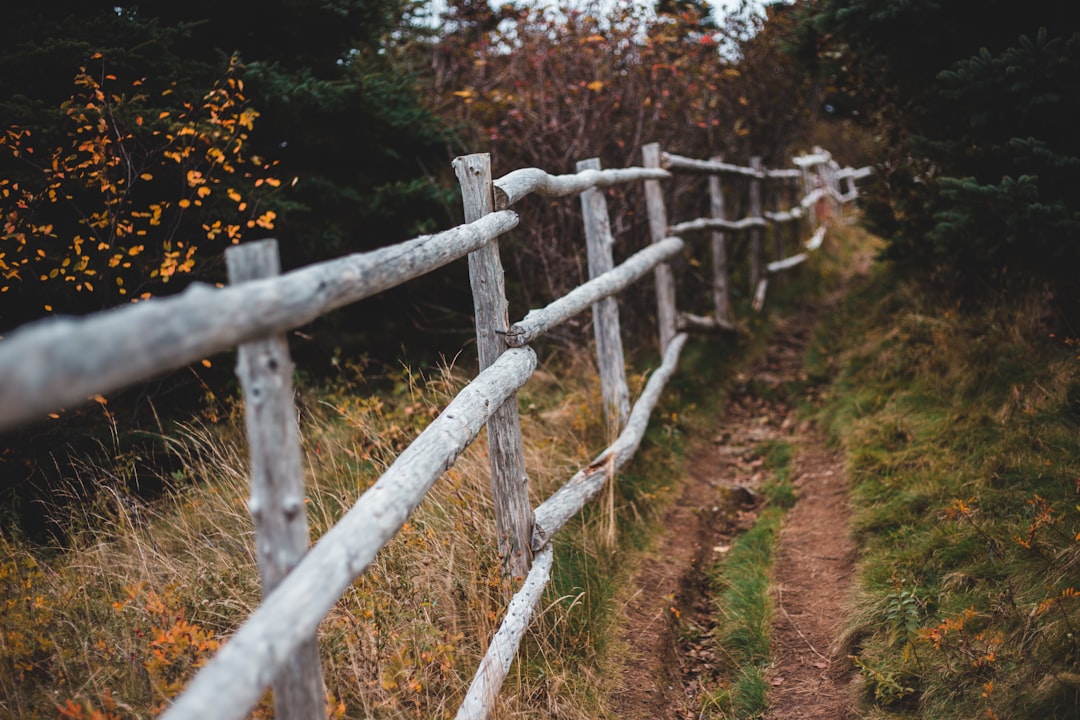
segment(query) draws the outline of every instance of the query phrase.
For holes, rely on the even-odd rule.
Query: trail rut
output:
[[[830,448],[809,422],[799,422],[787,396],[792,382],[804,379],[802,360],[821,306],[807,306],[777,325],[765,354],[734,385],[713,437],[700,439],[691,453],[683,491],[664,519],[665,532],[654,553],[643,563],[626,598],[619,641],[624,659],[610,699],[615,716],[629,719],[682,719],[710,717],[702,708],[703,695],[730,681],[730,671],[714,641],[716,606],[709,596],[705,570],[727,548],[735,535],[752,525],[761,500],[756,493],[767,473],[755,447],[769,440],[785,440],[795,447],[792,477],[799,499],[786,517],[774,558],[772,641],[773,664],[766,675],[770,684],[768,720],[845,720],[853,717],[852,665],[836,647],[854,574],[854,551],[845,533],[848,524],[847,487],[840,453]],[[838,301],[839,293],[824,303]]]

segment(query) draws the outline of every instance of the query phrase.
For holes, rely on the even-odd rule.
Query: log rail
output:
[[[320,622],[486,424],[488,428],[499,548],[506,573],[523,578],[461,704],[458,720],[487,718],[552,571],[552,543],[559,530],[596,495],[634,455],[691,330],[738,331],[730,300],[726,233],[749,231],[755,310],[763,305],[769,277],[803,263],[824,241],[823,206],[836,207],[857,197],[855,181],[870,174],[870,168],[840,168],[823,149],[794,159],[794,168],[766,169],[754,157],[749,167],[664,153],[656,143],[643,147],[643,167],[601,170],[598,159],[582,160],[575,174],[553,175],[536,168],[519,169],[493,181],[487,155],[460,157],[453,163],[463,190],[467,223],[443,232],[278,274],[276,242],[268,239],[229,250],[230,286],[195,285],[175,297],[157,298],[78,319],[54,318],[24,326],[0,341],[0,431],[221,352],[238,347],[253,474],[251,508],[264,584],[264,600],[165,712],[168,719],[243,718],[273,684],[279,718],[321,718],[322,681],[316,642]],[[282,334],[336,309],[424,275],[468,255],[476,308],[481,371],[316,544],[304,553],[303,482],[291,387],[292,364]],[[533,373],[538,359],[529,344],[556,325],[592,308],[606,415],[617,439],[535,509],[528,508],[528,479],[521,446],[516,394]],[[590,280],[511,325],[508,318],[498,238],[518,225],[518,215],[508,208],[533,194],[549,198],[580,194],[589,244]],[[615,295],[652,273],[656,279],[661,360],[637,400],[629,407]],[[601,188],[644,182],[652,242],[616,266],[611,260],[611,232]],[[712,317],[677,311],[671,261],[691,244],[682,236],[712,230]],[[662,185],[674,172],[709,176],[712,215],[668,225]],[[751,215],[729,220],[720,181],[725,175],[749,184]],[[801,251],[783,258],[783,227],[801,228],[809,221],[816,226]],[[776,258],[763,258],[762,232],[772,232]],[[782,211],[778,204],[801,182],[802,195]]]

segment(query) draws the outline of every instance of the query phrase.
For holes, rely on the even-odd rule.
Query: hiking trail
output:
[[[738,534],[752,526],[763,500],[757,493],[768,473],[758,448],[763,442],[789,442],[794,450],[791,473],[798,499],[786,516],[773,556],[771,642],[772,664],[766,674],[769,685],[767,720],[844,720],[854,717],[854,680],[857,674],[838,642],[854,581],[854,548],[847,534],[849,513],[842,452],[829,446],[811,422],[799,420],[788,396],[791,384],[807,379],[802,362],[819,314],[842,299],[843,288],[814,304],[805,304],[790,317],[778,319],[765,352],[733,385],[712,436],[695,440],[689,453],[684,488],[663,519],[663,533],[623,594],[622,623],[618,636],[623,657],[610,699],[615,716],[628,719],[675,720],[708,717],[702,710],[702,696],[729,682],[731,669],[714,639],[717,607],[710,593],[706,570],[725,552]],[[857,274],[869,266],[869,256],[858,263]]]

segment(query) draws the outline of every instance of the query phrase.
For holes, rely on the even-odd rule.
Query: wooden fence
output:
[[[493,182],[488,155],[471,155],[453,161],[463,194],[466,225],[377,250],[320,263],[280,275],[275,240],[233,246],[226,253],[230,285],[218,288],[195,284],[179,296],[156,299],[78,319],[52,318],[22,327],[0,343],[0,431],[231,348],[239,348],[237,371],[243,390],[252,472],[251,507],[264,600],[165,713],[166,719],[242,718],[272,684],[278,718],[323,718],[324,692],[316,635],[319,623],[405,522],[430,488],[487,425],[498,544],[506,573],[524,579],[491,642],[456,717],[487,718],[551,572],[553,537],[634,454],[665,385],[674,372],[689,330],[735,331],[737,325],[731,305],[726,236],[734,232],[749,232],[749,279],[756,310],[762,307],[770,276],[800,264],[824,239],[823,214],[856,197],[855,181],[871,171],[839,168],[823,150],[795,159],[795,168],[768,170],[755,158],[748,167],[665,154],[655,143],[643,147],[643,167],[601,170],[598,159],[581,161],[575,174],[554,176],[536,168],[517,170]],[[332,310],[414,279],[467,254],[474,297],[480,372],[315,545],[309,550],[300,445],[292,387],[293,367],[283,333]],[[530,341],[591,307],[605,413],[618,439],[535,509],[530,507],[516,395],[537,366]],[[590,281],[510,324],[498,238],[519,223],[511,207],[530,194],[550,197],[579,195],[585,224]],[[651,274],[655,280],[661,363],[631,407],[615,294]],[[677,312],[671,260],[685,249],[682,235],[711,230],[713,313],[709,316]],[[603,187],[643,181],[652,243],[615,266],[611,233]],[[712,216],[668,225],[662,185],[674,172],[708,175]],[[727,219],[721,176],[748,178],[749,215]],[[814,228],[803,252],[785,256],[783,237]],[[773,261],[765,262],[764,230],[772,227]],[[793,200],[785,210],[778,207],[781,198]]]

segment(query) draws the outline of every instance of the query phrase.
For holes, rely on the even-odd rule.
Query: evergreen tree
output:
[[[243,85],[244,102],[258,114],[245,142],[246,154],[274,164],[274,174],[284,182],[271,203],[287,267],[395,242],[448,224],[445,195],[428,171],[447,165],[447,133],[426,109],[412,77],[391,65],[383,46],[402,18],[404,0],[343,0],[336,2],[285,0],[154,4],[60,0],[45,5],[25,3],[7,10],[0,32],[0,134],[15,126],[31,130],[35,151],[58,146],[72,130],[65,102],[73,95],[72,80],[82,66],[123,83],[138,81],[154,117],[176,116],[222,81],[233,57],[233,74]],[[114,295],[81,295],[67,302],[55,296],[56,288],[34,289],[27,284],[0,295],[0,329],[8,329],[43,312],[44,305],[66,312],[92,311],[119,301]],[[0,150],[0,177],[23,188],[31,186],[34,172],[21,156]],[[34,226],[62,231],[59,224],[43,219]],[[196,221],[189,242],[204,234]],[[217,278],[221,272],[211,263],[202,266]]]
[[[941,280],[1002,280],[1019,276],[1052,282],[1063,292],[1080,267],[1080,199],[1073,190],[1080,185],[1080,143],[1075,132],[1075,118],[1080,116],[1080,25],[1064,3],[1045,0],[932,3],[919,1],[825,0],[810,11],[803,37],[803,55],[815,63],[829,92],[826,102],[833,111],[857,118],[880,134],[887,157],[866,207],[871,227],[889,238],[888,256],[924,271],[929,266]]]

